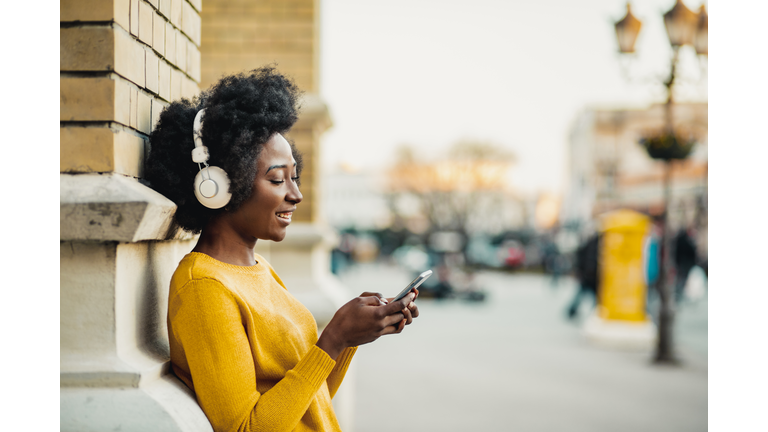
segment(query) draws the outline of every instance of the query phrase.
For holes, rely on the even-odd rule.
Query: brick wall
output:
[[[281,72],[291,75],[302,90],[312,93],[318,93],[318,77],[317,20],[318,6],[315,0],[256,1],[250,0],[207,0],[202,14],[202,30],[201,51],[203,58],[201,80],[201,88],[207,88],[224,74],[250,70],[268,63],[277,62]]]
[[[60,171],[67,173],[112,172],[134,177],[141,177],[149,136],[161,110],[173,100],[198,94],[201,75],[200,62],[201,24],[200,20],[201,0],[60,0]]]

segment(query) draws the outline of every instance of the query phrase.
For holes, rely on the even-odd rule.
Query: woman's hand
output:
[[[413,300],[414,300],[418,297],[419,293],[418,289],[413,289],[412,291],[415,295],[414,299],[407,305],[407,308],[401,311],[404,315],[404,323],[401,322],[402,326],[403,327],[412,323],[413,319],[419,316],[419,311],[416,305]],[[383,299],[386,303],[390,303],[395,298],[387,298]],[[369,294],[368,292],[363,294]],[[380,296],[380,294],[374,294]]]
[[[339,309],[324,330],[316,345],[324,350],[332,358],[337,358],[341,351],[347,347],[360,345],[371,342],[386,334],[400,333],[406,325],[411,323],[414,317],[418,316],[418,309],[413,302],[418,293],[410,293],[400,300],[393,302],[383,298],[381,294],[366,292],[353,299]]]

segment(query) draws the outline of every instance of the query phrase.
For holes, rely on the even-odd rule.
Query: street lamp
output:
[[[686,7],[681,0],[676,0],[675,6],[664,14],[664,21],[670,44],[674,47],[679,47],[685,45],[692,45],[696,31],[698,19],[698,15]]]
[[[689,155],[694,143],[691,138],[675,131],[672,112],[673,98],[673,87],[677,73],[676,69],[680,48],[686,45],[692,45],[700,56],[707,57],[707,37],[708,17],[703,4],[697,14],[685,6],[681,0],[676,0],[674,6],[662,16],[673,53],[668,77],[663,83],[667,91],[667,98],[665,106],[665,127],[663,131],[643,138],[641,142],[651,158],[664,161],[664,210],[662,214],[663,225],[661,243],[669,251],[668,240],[670,236],[667,220],[670,198],[670,189],[672,161],[678,159],[684,159]],[[661,308],[659,316],[659,330],[655,361],[659,363],[677,363],[672,348],[672,324],[674,320],[674,308],[671,287],[666,283],[667,263],[669,256],[668,252],[661,259],[658,278],[655,287],[661,299]],[[642,24],[631,12],[631,5],[627,2],[627,15],[615,24],[618,45],[621,53],[634,53],[634,45]]]
[[[693,44],[696,50],[697,54],[704,56],[708,56],[708,17],[704,5],[701,5],[699,13],[696,32]]]
[[[634,53],[634,46],[640,30],[641,28],[641,21],[634,16],[631,11],[631,6],[629,2],[627,4],[627,12],[624,18],[623,18],[615,24],[615,27],[620,53]]]

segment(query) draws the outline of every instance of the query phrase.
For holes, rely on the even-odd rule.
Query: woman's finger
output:
[[[406,296],[399,300],[394,302],[390,302],[386,307],[385,311],[386,315],[391,315],[399,312],[406,308],[408,304],[412,302],[415,295],[414,293],[410,293],[406,295]]]
[[[404,324],[408,325],[412,323],[413,319],[411,312],[409,308],[406,308],[401,311],[403,314],[405,318],[406,323]]]
[[[405,315],[401,312],[396,313],[391,315],[387,315],[387,316],[383,318],[382,322],[385,327],[393,326],[397,326],[398,323],[404,320],[405,320]]]
[[[375,292],[364,292],[358,297],[363,297],[374,296],[376,297],[383,298],[383,296],[381,293]]]
[[[401,333],[405,326],[405,320],[401,319],[398,323],[397,321],[391,325],[386,326],[379,334],[381,336],[391,334],[396,334]]]
[[[370,306],[383,306],[386,304],[384,300],[378,297],[374,296],[364,296],[366,297],[360,296],[362,297],[358,297],[362,303],[363,305]]]
[[[413,318],[415,318],[419,316],[419,310],[417,305],[413,302],[411,302],[408,306],[408,308],[410,311]]]

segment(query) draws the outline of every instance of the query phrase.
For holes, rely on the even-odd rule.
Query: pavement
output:
[[[682,364],[678,366],[660,366],[651,364],[652,350],[624,351],[597,347],[588,343],[581,332],[581,324],[591,305],[586,301],[582,303],[581,318],[571,322],[565,318],[565,310],[577,287],[573,278],[562,278],[555,287],[549,277],[538,274],[483,272],[477,275],[478,284],[488,292],[487,300],[481,303],[453,300],[419,299],[420,317],[400,335],[390,335],[359,348],[342,391],[354,391],[352,417],[345,423],[345,432],[438,431],[566,431],[570,432],[635,431],[673,432],[706,431],[708,426],[707,297],[680,306],[675,325],[675,347]],[[392,266],[368,264],[351,268],[339,277],[353,296],[365,291],[377,291],[389,297],[395,294],[413,278],[410,274]]]

